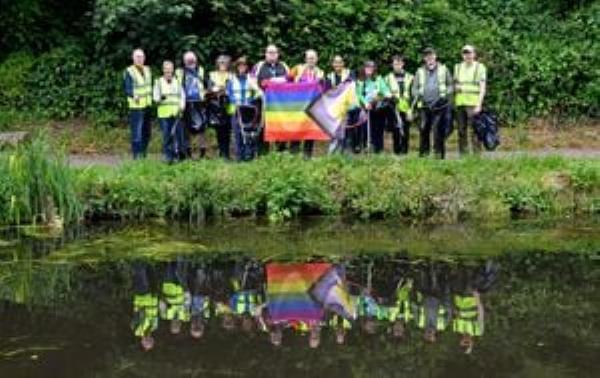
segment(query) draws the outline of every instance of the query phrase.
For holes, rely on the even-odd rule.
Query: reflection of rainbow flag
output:
[[[330,268],[332,264],[326,263],[286,264],[278,264],[275,263],[267,265],[266,269],[267,275],[267,286],[268,308],[270,317],[273,322],[286,322],[295,321],[314,322],[319,321],[323,318],[324,312],[322,305],[313,300],[309,292],[311,288]]]
[[[329,136],[325,133],[321,129],[306,112],[306,110],[314,99],[321,93],[321,88],[319,83],[270,83],[265,90],[265,141],[272,141],[320,140],[329,140]]]
[[[335,265],[330,268],[315,284],[311,290],[311,295],[328,310],[333,312],[349,320],[355,320],[357,315],[356,305],[348,293],[345,282],[345,269],[340,265]]]

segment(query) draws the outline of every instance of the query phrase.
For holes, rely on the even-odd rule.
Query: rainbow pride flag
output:
[[[331,264],[327,263],[305,263],[289,264],[271,263],[266,265],[268,310],[271,321],[275,323],[301,321],[308,323],[322,321],[324,314],[324,309],[322,305],[313,299],[310,293],[312,287],[331,268]]]
[[[265,90],[265,141],[269,142],[278,141],[323,140],[331,139],[307,113],[307,109],[311,104],[321,93],[321,87],[319,83],[270,83]]]

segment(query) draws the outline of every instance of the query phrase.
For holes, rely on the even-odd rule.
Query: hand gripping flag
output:
[[[269,142],[278,141],[323,140],[329,140],[330,138],[308,114],[306,111],[315,98],[319,96],[321,92],[321,87],[319,83],[308,83],[270,83],[265,89],[265,141]]]
[[[321,128],[325,132],[332,138],[335,138],[342,134],[342,129],[347,125],[348,111],[357,105],[358,101],[356,95],[355,82],[348,81],[322,94],[315,99],[307,109],[309,115]]]

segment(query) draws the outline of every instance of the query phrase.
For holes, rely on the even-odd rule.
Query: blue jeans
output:
[[[253,138],[251,137],[247,137],[245,143],[242,133],[241,128],[238,121],[237,115],[233,115],[231,118],[231,124],[235,134],[236,156],[238,161],[250,161],[255,157],[257,153],[258,141],[259,135],[257,135]]]
[[[149,108],[145,109],[132,109],[129,113],[129,119],[131,135],[131,146],[133,158],[137,159],[146,157],[148,144],[149,144],[151,136],[151,121]]]
[[[162,135],[163,148],[162,148],[164,157],[166,161],[171,162],[180,158],[184,152],[185,154],[184,133],[180,118],[170,117],[172,118],[159,118],[159,123]]]

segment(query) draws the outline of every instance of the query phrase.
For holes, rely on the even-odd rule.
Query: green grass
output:
[[[197,221],[209,217],[264,216],[276,221],[308,215],[339,215],[368,219],[391,218],[418,220],[456,221],[461,219],[573,213],[594,213],[600,210],[600,160],[570,159],[558,157],[535,158],[523,157],[493,160],[476,158],[450,161],[412,158],[400,160],[390,156],[380,156],[358,159],[338,157],[324,157],[307,161],[285,154],[268,156],[250,164],[235,164],[218,161],[194,162],[171,166],[151,161],[128,163],[118,168],[89,168],[79,172],[77,186],[88,216],[142,219],[150,217],[181,218]]]
[[[388,218],[414,220],[457,221],[465,219],[482,219],[581,213],[597,213],[600,209],[600,159],[571,159],[559,157],[518,157],[502,159],[481,159],[475,158],[447,161],[414,158],[400,159],[386,155],[363,158],[321,157],[308,161],[286,154],[273,154],[246,165],[213,160],[168,166],[157,161],[130,162],[115,168],[93,167],[78,169],[67,167],[60,155],[51,149],[43,138],[33,138],[32,142],[13,151],[0,154],[0,223],[30,223],[38,220],[47,221],[53,209],[68,223],[84,217],[141,220],[149,218],[184,219],[194,223],[208,218],[252,216],[265,216],[274,222],[309,215],[338,215],[355,218],[370,219]]]

